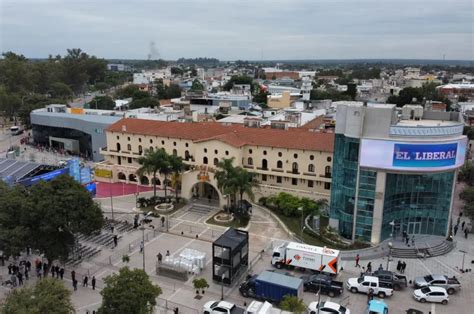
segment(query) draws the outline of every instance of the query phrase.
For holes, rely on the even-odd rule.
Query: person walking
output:
[[[161,226],[164,227],[165,222],[165,218],[163,215],[161,218]]]
[[[415,246],[415,239],[414,235],[412,235],[411,242],[412,246]]]
[[[158,262],[160,265],[162,262],[162,255],[160,251],[157,256]]]
[[[96,283],[96,279],[95,276],[93,276],[91,281],[92,289],[95,290]]]
[[[465,225],[465,221],[463,221],[461,225],[463,231],[464,231]]]
[[[360,257],[358,253],[355,258],[355,263],[356,261],[355,267],[359,267],[360,268],[361,267],[359,263],[360,259]]]
[[[118,243],[118,239],[117,235],[115,235],[113,236],[114,248],[117,247]]]
[[[18,285],[21,286],[23,285],[23,276],[21,272],[19,272],[17,273],[18,281]]]
[[[25,276],[25,280],[29,280],[29,271],[26,267],[24,274]]]
[[[396,268],[398,272],[401,272],[402,263],[400,259],[397,264],[397,268]]]
[[[74,270],[72,270],[71,273],[71,280],[74,281],[76,280],[76,274]]]
[[[170,254],[169,249],[168,251],[167,249],[166,256],[170,256]]]
[[[51,274],[51,277],[54,278],[55,276],[55,267],[56,266],[52,265],[50,270]]]
[[[59,272],[61,280],[63,280],[64,273],[65,271],[63,267],[61,267]]]
[[[11,275],[12,273],[12,271],[13,265],[10,263],[7,268],[8,268],[8,274]]]
[[[28,259],[28,261],[26,261],[25,265],[28,271],[31,271],[31,263]]]
[[[42,279],[43,272],[42,268],[39,268],[37,271],[37,277],[40,279]]]
[[[383,271],[383,267],[382,264],[380,264],[378,269],[379,271]]]
[[[78,283],[76,279],[74,278],[72,281],[73,287],[75,292],[76,290],[77,292],[77,283]]]
[[[465,239],[469,238],[468,237],[468,228],[466,228],[464,229]]]
[[[458,229],[458,225],[455,225],[453,229],[454,231],[454,236],[456,236]]]
[[[367,265],[367,272],[371,273],[372,271],[372,266],[370,261]]]
[[[368,298],[367,303],[368,303],[373,300],[374,296],[374,291],[371,287],[368,292]]]
[[[83,287],[88,287],[88,277],[89,276],[85,275],[83,277]]]
[[[409,239],[408,234],[405,238],[405,243],[408,247],[409,243]]]
[[[142,240],[140,243],[140,254],[142,254],[144,249],[144,243]]]
[[[403,261],[401,267],[401,273],[403,273],[404,275],[406,267],[406,263],[407,262]]]

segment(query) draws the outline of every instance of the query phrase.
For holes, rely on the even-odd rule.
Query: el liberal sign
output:
[[[457,153],[457,143],[435,144],[404,144],[394,143],[393,161],[392,165],[396,167],[443,167],[455,165]]]

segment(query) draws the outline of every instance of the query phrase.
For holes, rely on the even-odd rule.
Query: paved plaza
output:
[[[217,208],[206,211],[194,209],[191,202],[168,217],[164,227],[158,219],[154,219],[147,227],[144,233],[145,241],[145,268],[152,281],[160,286],[164,292],[158,299],[157,313],[172,313],[171,309],[178,307],[181,313],[201,313],[203,304],[208,301],[220,299],[222,287],[211,280],[211,243],[224,232],[225,228],[205,224],[206,220],[217,212]],[[401,291],[396,291],[392,297],[385,299],[391,313],[404,313],[409,308],[414,308],[427,313],[456,313],[465,314],[472,313],[474,294],[474,278],[472,272],[462,273],[463,251],[467,252],[464,257],[464,268],[472,268],[474,257],[474,234],[470,234],[467,240],[460,231],[455,238],[456,247],[447,255],[424,259],[406,259],[407,266],[406,273],[409,281],[418,275],[437,274],[455,275],[461,282],[462,290],[451,296],[448,305],[418,303],[412,298],[413,288],[409,287]],[[133,229],[125,232],[115,231],[119,237],[118,246],[114,248],[110,246],[87,243],[100,249],[99,253],[74,267],[79,281],[78,291],[72,293],[72,298],[78,313],[91,313],[99,307],[101,302],[100,290],[103,286],[103,278],[117,271],[125,265],[122,261],[122,255],[128,255],[130,260],[126,265],[132,268],[143,268],[143,256],[139,248],[143,235],[141,230]],[[250,266],[249,273],[257,273],[271,268],[271,251],[273,247],[291,238],[268,211],[255,207],[253,211],[251,222],[247,229],[250,233]],[[190,276],[186,282],[156,275],[156,256],[159,252],[164,255],[168,249],[171,256],[177,256],[184,248],[191,248],[207,253],[207,262],[202,274]],[[114,220],[133,222],[136,198],[135,194],[113,197]],[[353,294],[345,290],[342,296],[330,299],[346,306],[354,313],[364,313],[367,297],[361,294]],[[355,262],[350,260],[340,262],[343,270],[336,280],[345,281],[360,274],[361,269],[355,267]],[[238,285],[223,288],[225,299],[242,306],[253,300],[241,297],[237,289]],[[200,300],[196,299],[192,281],[196,276],[205,277],[211,286]],[[83,274],[97,277],[97,289],[85,288],[80,285]],[[108,219],[112,219],[111,197],[97,199]],[[71,266],[66,266],[65,284],[72,292],[72,285],[70,279]],[[386,268],[387,258],[370,259],[375,269],[381,264]],[[306,304],[316,300],[318,296],[307,292],[303,297]],[[458,217],[461,204],[455,199],[454,221]],[[389,264],[389,269],[394,270],[399,259],[393,259]],[[10,290],[1,286],[0,291],[0,300]],[[5,278],[8,272],[6,267],[0,267],[0,274]],[[153,192],[141,192],[139,196],[151,196]],[[362,260],[360,265],[365,266],[369,260]],[[45,154],[45,158],[53,159],[56,157]],[[328,296],[321,296],[322,300],[328,300]],[[293,272],[297,277],[303,273]],[[159,195],[163,196],[163,191],[159,191]],[[30,279],[29,284],[36,279]],[[458,186],[457,193],[461,190]]]

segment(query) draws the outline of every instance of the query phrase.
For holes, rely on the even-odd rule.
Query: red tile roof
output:
[[[287,130],[255,128],[250,128],[239,125],[225,125],[214,122],[170,122],[129,118],[124,118],[111,125],[107,130],[109,132],[115,132],[184,139],[200,142],[212,140],[216,140],[224,142],[235,147],[241,147],[247,145],[306,150],[333,152],[334,148],[334,133],[327,133],[313,132],[303,129],[294,128]]]

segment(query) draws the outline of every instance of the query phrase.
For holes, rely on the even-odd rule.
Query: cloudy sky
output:
[[[181,57],[214,57],[224,60],[247,59],[251,60],[270,59],[324,59],[403,58],[440,59],[474,59],[473,0],[0,0],[0,51],[13,51],[31,57],[46,57],[50,54],[64,54],[67,48],[81,48],[91,54],[106,58],[130,58],[145,59],[150,52],[150,43],[154,41],[161,58],[174,59]]]

